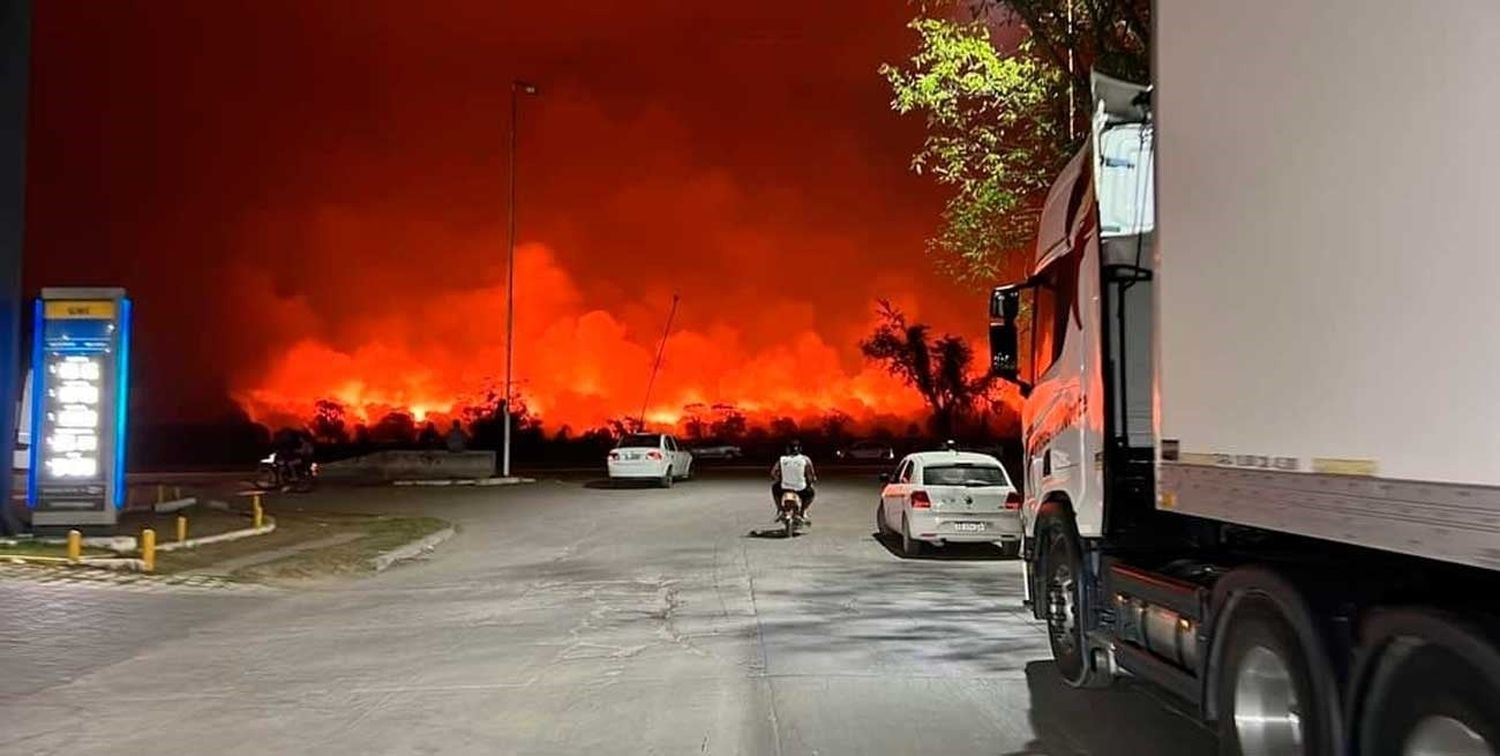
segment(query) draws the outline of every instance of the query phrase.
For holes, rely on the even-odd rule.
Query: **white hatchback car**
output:
[[[666,434],[631,434],[622,438],[616,448],[609,452],[607,462],[608,477],[613,481],[626,480],[653,481],[664,487],[670,487],[675,480],[683,480],[691,477],[693,457],[691,453],[682,449],[673,436]]]
[[[1021,499],[1000,462],[991,455],[949,450],[914,453],[904,458],[894,474],[881,475],[884,486],[876,514],[877,528],[882,535],[900,534],[903,555],[913,556],[922,553],[928,545],[958,542],[993,542],[1001,544],[1007,556],[1018,555],[1022,533],[1019,515]]]

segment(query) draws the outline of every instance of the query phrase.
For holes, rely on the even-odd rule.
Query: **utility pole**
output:
[[[1075,81],[1075,47],[1076,49],[1074,26],[1074,0],[1068,0],[1067,7],[1067,29],[1068,51],[1067,55],[1068,85],[1068,109],[1067,120],[1068,138],[1070,142],[1074,138],[1075,132],[1076,110]]]
[[[521,95],[535,95],[539,92],[536,86],[519,80],[512,81],[509,145],[509,175],[507,282],[506,351],[504,390],[501,402],[503,418],[503,445],[500,463],[500,477],[509,477],[511,473],[512,410],[511,403],[513,386],[514,331],[515,273],[516,217],[516,187],[517,133],[519,117],[519,100]]]
[[[30,50],[31,0],[0,0],[0,458],[11,463],[17,438],[16,411],[22,382],[19,362],[22,267],[28,76]],[[0,479],[0,534],[14,534],[19,527],[12,513],[12,476],[8,471]],[[41,443],[41,439],[32,439],[30,443]]]
[[[666,343],[680,298],[678,294],[674,293],[663,335],[659,343],[657,352],[647,386],[639,419],[639,426],[643,430],[645,425],[644,417],[655,378],[662,362]]]

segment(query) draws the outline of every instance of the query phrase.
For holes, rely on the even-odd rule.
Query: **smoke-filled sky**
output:
[[[913,44],[905,2],[767,0],[763,2],[411,0],[154,0],[150,2],[40,2],[34,24],[26,265],[30,286],[124,284],[138,300],[137,412],[158,420],[217,416],[237,400],[260,419],[309,412],[314,399],[332,397],[372,412],[402,406],[441,413],[499,379],[503,365],[506,142],[511,79],[536,81],[542,95],[521,102],[516,370],[521,391],[548,424],[581,427],[637,411],[673,292],[683,297],[649,413],[667,419],[688,402],[721,402],[781,414],[914,415],[919,399],[859,356],[857,342],[874,324],[874,299],[887,296],[940,330],[981,333],[983,299],[932,274],[921,243],[937,222],[940,198],[930,183],[906,170],[921,124],[892,114],[878,64],[903,59]]]

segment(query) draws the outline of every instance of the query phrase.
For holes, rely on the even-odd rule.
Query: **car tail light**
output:
[[[647,453],[647,458],[654,460],[661,460],[663,457],[661,451],[652,450]]]
[[[1020,494],[1012,490],[1007,496],[1004,505],[1004,509],[1009,510],[1018,510],[1021,506],[1022,500]]]
[[[928,495],[925,491],[914,491],[910,496],[910,504],[913,509],[927,509],[931,507],[931,501]]]

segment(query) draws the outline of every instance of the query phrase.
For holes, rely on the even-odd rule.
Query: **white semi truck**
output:
[[[993,368],[1022,387],[1025,442],[1024,552],[1029,603],[1048,628],[1057,669],[1074,687],[1102,686],[1123,671],[1179,694],[1217,728],[1225,754],[1496,754],[1500,749],[1500,283],[1500,1],[1272,0],[1156,0],[1152,86],[1146,88],[1095,76],[1093,138],[1052,187],[1027,279],[993,291],[990,316]]]

